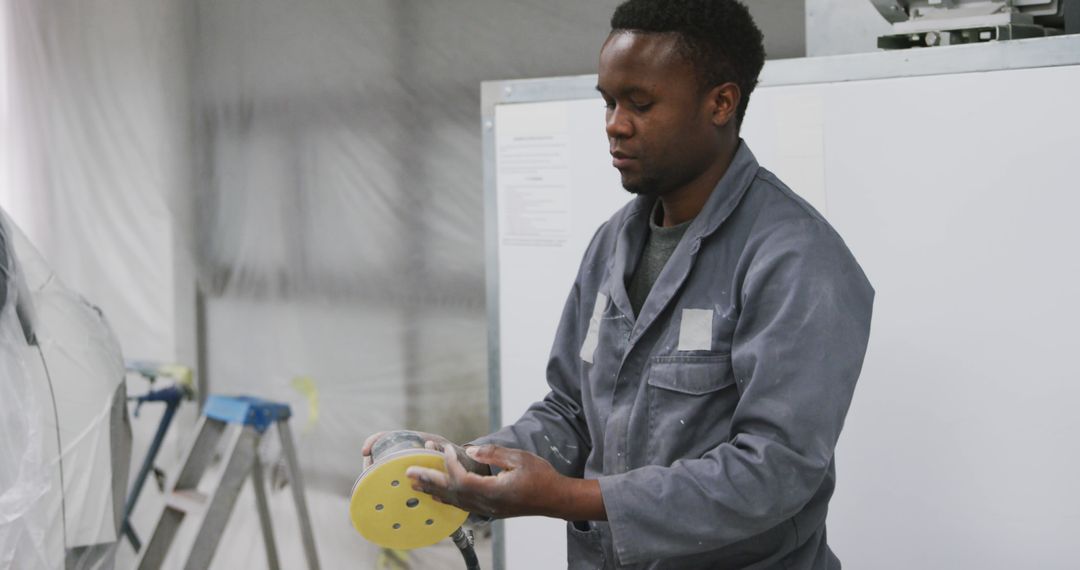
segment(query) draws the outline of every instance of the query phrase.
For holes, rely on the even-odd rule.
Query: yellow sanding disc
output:
[[[450,505],[435,502],[431,496],[411,489],[411,481],[404,473],[411,466],[427,467],[445,472],[444,455],[432,450],[410,449],[388,455],[363,472],[353,488],[350,505],[350,517],[354,526],[366,539],[382,547],[407,550],[430,546],[448,537],[463,524],[467,517],[467,512]]]

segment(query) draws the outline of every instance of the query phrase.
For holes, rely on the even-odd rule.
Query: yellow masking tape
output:
[[[319,415],[319,398],[317,385],[314,379],[306,375],[301,377],[297,377],[292,380],[292,386],[306,398],[308,402],[308,420],[304,428],[304,432],[310,432],[318,421]]]
[[[193,370],[189,367],[178,364],[163,364],[157,370],[158,376],[173,378],[177,384],[186,390],[188,397],[194,399],[196,392],[196,388],[193,375]]]

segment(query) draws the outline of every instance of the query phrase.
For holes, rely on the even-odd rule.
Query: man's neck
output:
[[[695,218],[701,211],[716,186],[726,173],[740,144],[737,142],[720,153],[720,157],[698,176],[683,186],[659,197],[663,211],[663,219],[661,225],[665,227],[675,226]]]

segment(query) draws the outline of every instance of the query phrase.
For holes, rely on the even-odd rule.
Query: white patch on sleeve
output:
[[[598,293],[589,324],[587,334],[581,349],[580,355],[581,359],[590,364],[593,364],[593,359],[599,340],[599,333],[600,321],[608,302],[608,297],[602,293]]]
[[[701,309],[683,309],[680,329],[678,351],[706,351],[712,349],[712,324],[714,311]]]

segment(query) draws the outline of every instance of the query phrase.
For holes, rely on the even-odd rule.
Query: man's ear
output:
[[[735,83],[729,82],[713,87],[708,94],[708,101],[711,119],[715,127],[719,128],[724,127],[733,122],[737,115],[737,111],[741,98],[741,91]]]

